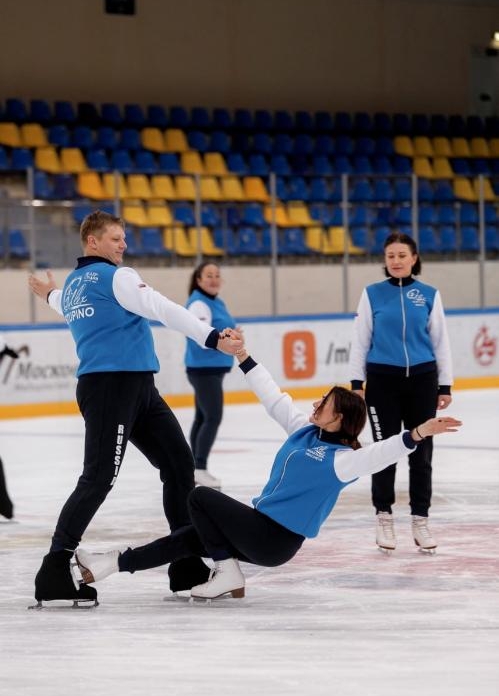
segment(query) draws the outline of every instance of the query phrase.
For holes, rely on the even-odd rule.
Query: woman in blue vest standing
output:
[[[231,370],[234,360],[232,356],[204,349],[191,339],[187,339],[185,362],[187,377],[194,390],[195,396],[195,414],[190,433],[190,442],[195,462],[195,480],[196,484],[219,489],[221,485],[219,480],[207,471],[208,458],[223,416],[223,381],[226,374]],[[189,287],[189,295],[186,305],[187,309],[199,319],[220,330],[228,327],[235,328],[235,323],[224,302],[218,296],[221,285],[221,275],[219,265],[209,261],[197,266],[192,274]]]
[[[350,361],[351,388],[364,398],[364,382],[366,405],[374,440],[384,440],[399,432],[402,422],[408,430],[434,416],[437,410],[445,409],[451,402],[452,369],[450,348],[441,297],[437,289],[414,278],[421,273],[421,263],[415,241],[408,235],[395,233],[388,236],[384,244],[386,280],[367,286],[362,293],[355,322]],[[428,527],[428,516],[432,492],[432,438],[428,436],[423,444],[409,454],[409,502],[414,542],[421,551],[433,553],[437,544]],[[372,475],[372,500],[376,513],[376,542],[380,550],[390,553],[396,546],[392,509],[395,499],[395,485],[396,463]]]

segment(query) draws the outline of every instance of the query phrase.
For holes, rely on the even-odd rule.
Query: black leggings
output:
[[[187,371],[187,377],[195,392],[195,414],[190,433],[190,442],[196,469],[206,469],[209,455],[217,434],[218,429],[223,417],[223,382],[226,371],[215,374],[206,374],[194,371]]]
[[[82,473],[74,490],[66,502],[60,514],[52,540],[51,551],[76,548],[86,528],[114,485],[120,470],[128,441],[132,442],[158,471],[162,483],[163,507],[170,529],[175,530],[190,523],[187,502],[188,494],[194,487],[194,469],[191,451],[175,416],[157,391],[152,373],[129,372],[90,373],[80,377],[77,386],[77,401],[85,422],[85,452]]]
[[[402,422],[406,429],[411,429],[430,418],[435,417],[438,394],[438,379],[436,371],[408,377],[396,375],[367,374],[365,397],[374,440],[385,439],[400,432]],[[430,436],[408,456],[409,468],[409,502],[412,515],[427,516],[431,502],[432,490],[432,462],[433,440]],[[376,511],[392,512],[392,506],[395,501],[395,485],[396,463],[372,476],[372,500]]]
[[[303,544],[304,537],[289,530],[258,511],[214,489],[199,486],[191,492],[188,502],[192,524],[177,530],[168,536],[156,540],[144,546],[130,549],[120,555],[119,564],[120,571],[133,572],[159,566],[189,556],[197,556],[210,557],[217,562],[232,557],[253,564],[270,567],[284,564],[294,556]]]

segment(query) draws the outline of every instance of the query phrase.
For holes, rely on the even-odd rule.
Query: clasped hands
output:
[[[226,328],[219,333],[219,340],[217,345],[217,349],[225,353],[236,356],[240,362],[247,357],[246,348],[245,350],[243,332],[241,328],[237,327],[236,329],[232,328]]]

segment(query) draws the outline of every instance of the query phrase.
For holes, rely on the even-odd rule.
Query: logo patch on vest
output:
[[[323,461],[326,454],[328,448],[325,446],[318,446],[313,448],[307,449],[305,453],[306,456],[318,461]]]

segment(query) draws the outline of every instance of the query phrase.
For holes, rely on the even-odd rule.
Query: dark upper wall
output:
[[[266,108],[390,111],[467,112],[471,46],[485,46],[493,29],[499,28],[499,3],[444,0],[136,0],[136,17],[104,15],[104,0],[0,0],[0,100],[9,97],[107,101],[216,106]]]

